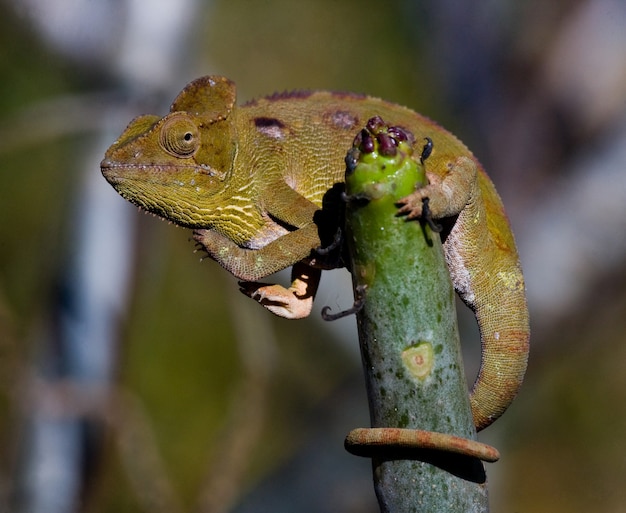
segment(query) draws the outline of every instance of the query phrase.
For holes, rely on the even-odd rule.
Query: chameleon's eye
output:
[[[170,118],[162,125],[160,133],[160,144],[164,150],[175,157],[188,158],[194,155],[200,144],[200,139],[198,129],[195,123],[189,118],[179,116]]]

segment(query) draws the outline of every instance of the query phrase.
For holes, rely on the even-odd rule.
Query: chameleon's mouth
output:
[[[101,173],[108,182],[114,186],[121,183],[140,182],[157,183],[162,182],[167,183],[168,179],[164,178],[166,173],[180,169],[181,166],[143,165],[129,165],[116,163],[106,158],[100,162]]]
[[[122,179],[119,172],[120,166],[115,165],[109,159],[103,159],[100,164],[101,173],[108,182],[112,184],[119,183]]]
[[[157,203],[152,203],[147,200],[148,196],[140,193],[141,189],[136,182],[133,186],[133,180],[127,176],[127,166],[115,164],[105,158],[100,165],[102,174],[109,184],[125,199],[139,208],[142,212],[150,214],[163,220],[171,221],[163,207]]]
[[[151,171],[154,176],[158,175],[158,172],[162,172],[169,173],[186,169],[195,171],[200,175],[216,180],[223,180],[224,177],[220,175],[217,171],[208,165],[204,164],[196,164],[196,163],[184,165],[180,164],[148,164],[142,165],[132,164],[119,164],[105,157],[100,164],[100,168],[103,175],[110,183],[123,181],[126,178],[130,178],[134,171],[145,175],[147,170]]]

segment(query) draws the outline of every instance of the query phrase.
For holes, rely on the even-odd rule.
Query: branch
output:
[[[356,308],[360,343],[373,427],[398,429],[358,429],[348,435],[346,446],[349,451],[372,458],[376,492],[382,512],[414,511],[419,512],[483,512],[488,510],[486,478],[481,459],[491,461],[498,458],[497,450],[477,442],[462,365],[453,290],[439,235],[432,232],[435,223],[407,221],[397,216],[396,201],[427,183],[424,166],[433,144],[428,140],[419,159],[412,158],[413,135],[399,127],[387,127],[380,118],[373,118],[355,140],[355,145],[346,158],[347,241],[350,249],[352,277],[357,297]]]

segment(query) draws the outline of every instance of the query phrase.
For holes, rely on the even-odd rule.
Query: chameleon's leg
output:
[[[310,313],[320,277],[321,271],[300,262],[311,255],[312,251],[319,246],[317,225],[311,224],[302,228],[286,234],[259,249],[252,250],[239,247],[228,238],[212,230],[194,230],[194,239],[201,244],[210,256],[237,278],[244,280],[240,284],[243,293],[256,300],[274,314],[291,319],[306,317]],[[288,289],[280,285],[256,283],[255,281],[292,265],[292,285]]]
[[[424,187],[416,189],[413,193],[397,202],[399,208],[397,215],[406,215],[408,219],[416,219],[421,217],[423,212],[424,199],[428,198],[428,207],[433,218],[438,219],[458,215],[467,205],[475,190],[476,185],[477,166],[473,160],[462,155],[448,164],[448,172],[442,180],[438,175],[427,172],[429,184]]]
[[[282,180],[277,180],[267,186],[267,193],[263,203],[263,207],[271,216],[285,224],[298,228],[304,227],[310,224],[314,219],[320,207],[295,190]]]
[[[205,229],[198,229],[193,231],[193,238],[205,249],[209,256],[237,278],[246,281],[256,281],[288,267],[310,256],[312,252],[320,243],[317,226],[312,223],[304,227],[287,233],[259,249],[248,249],[240,247],[228,238],[213,230]]]
[[[310,314],[321,276],[321,270],[300,262],[294,265],[292,269],[292,282],[290,287],[286,288],[278,284],[266,284],[255,282],[240,282],[240,290],[246,295],[256,300],[269,311],[281,317],[292,319],[297,319],[306,317]]]

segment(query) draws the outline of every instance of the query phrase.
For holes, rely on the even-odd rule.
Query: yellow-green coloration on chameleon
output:
[[[476,315],[482,337],[482,365],[470,399],[477,429],[485,428],[505,410],[517,392],[527,365],[529,330],[523,278],[512,234],[499,195],[476,159],[457,138],[428,119],[404,107],[371,97],[329,92],[299,92],[274,95],[237,107],[234,83],[222,77],[204,77],[191,82],[174,101],[166,117],[144,116],[135,119],[107,152],[101,165],[104,176],[122,196],[144,209],[194,231],[194,238],[212,258],[242,281],[242,290],[280,317],[297,318],[309,315],[322,268],[333,266],[315,250],[323,245],[318,228],[320,207],[327,192],[344,181],[344,157],[357,132],[372,117],[381,116],[392,125],[405,127],[420,141],[429,136],[435,145],[426,170],[429,183],[400,201],[399,213],[410,219],[421,217],[424,197],[429,199],[433,218],[442,220],[445,255],[456,291]],[[253,282],[293,265],[292,286],[266,285]]]

